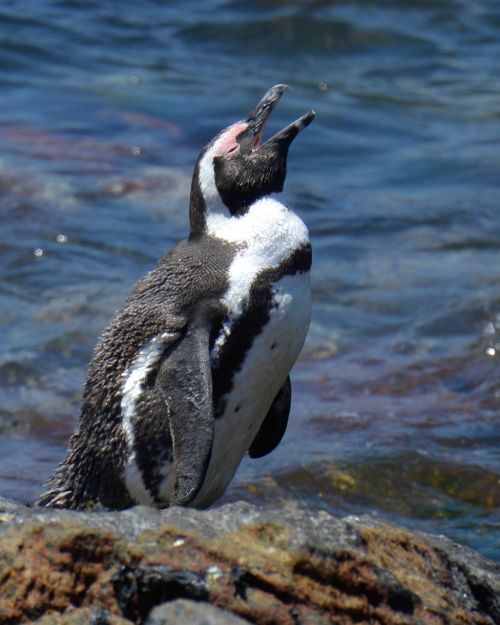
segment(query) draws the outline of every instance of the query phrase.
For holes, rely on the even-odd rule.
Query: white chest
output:
[[[270,406],[302,349],[310,323],[311,307],[309,272],[298,272],[291,275],[286,275],[274,283],[272,305],[269,310],[269,317],[246,354],[241,367],[234,375],[231,389],[225,399],[223,414],[216,420],[211,462],[202,488],[192,505],[203,507],[211,504],[222,495],[255,437]],[[219,235],[223,232],[234,241],[242,240],[242,247],[234,259],[229,272],[229,286],[223,298],[229,312],[227,321],[215,343],[211,356],[216,361],[220,349],[233,330],[236,321],[243,312],[252,283],[257,275],[266,269],[278,267],[288,259],[295,250],[308,243],[307,229],[300,219],[276,200],[266,199],[256,203],[244,217],[217,230]]]
[[[226,327],[228,331],[233,319],[240,315],[247,300],[251,286],[256,276],[268,268],[276,268],[286,261],[295,250],[309,243],[308,231],[302,220],[285,206],[273,198],[263,198],[253,204],[245,214],[238,218],[230,217],[222,213],[209,214],[207,218],[207,230],[210,235],[241,246],[229,269],[229,285],[222,300],[229,312],[229,321]]]

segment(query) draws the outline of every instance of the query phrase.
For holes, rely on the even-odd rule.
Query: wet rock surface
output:
[[[262,508],[239,502],[204,512],[177,508],[161,511],[140,507],[122,512],[74,512],[28,508],[0,498],[0,625],[35,622],[39,625],[66,624],[121,625],[128,623],[155,625],[184,622],[237,625],[241,620],[262,625],[350,625],[357,623],[388,625],[494,625],[500,622],[500,568],[473,551],[441,537],[420,534],[376,521],[369,517],[338,519],[323,511],[309,511],[289,502],[280,509]]]

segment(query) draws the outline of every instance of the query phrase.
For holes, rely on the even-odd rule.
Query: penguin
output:
[[[88,369],[77,430],[69,440],[67,454],[45,486],[36,504],[43,506],[76,509],[99,507],[122,509],[138,504],[162,508],[175,505],[204,508],[221,498],[246,453],[253,459],[268,455],[280,442],[286,429],[291,403],[291,387],[289,373],[303,347],[311,317],[310,277],[311,247],[307,228],[300,218],[273,195],[283,190],[289,146],[298,133],[312,122],[316,113],[308,112],[264,142],[263,133],[265,122],[288,86],[283,84],[272,86],[246,118],[224,129],[202,149],[194,167],[189,204],[190,236],[166,253],[149,273],[134,286],[120,311],[100,336]]]

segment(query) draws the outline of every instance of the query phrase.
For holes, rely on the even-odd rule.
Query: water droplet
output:
[[[37,257],[39,257],[43,256],[44,252],[42,248],[36,248],[34,251],[34,255]]]
[[[139,76],[135,75],[129,77],[129,83],[134,86],[140,84],[141,80],[141,79]]]
[[[57,235],[56,240],[59,243],[66,243],[67,241],[67,236],[61,233]]]
[[[490,356],[494,356],[496,355],[496,351],[494,347],[488,347],[486,350],[486,354]]]
[[[125,187],[124,183],[119,182],[112,184],[109,188],[109,192],[113,195],[120,195],[124,192],[125,188]]]
[[[328,85],[326,82],[322,81],[318,83],[318,89],[323,92],[326,92],[328,89]]]
[[[131,149],[131,151],[132,155],[136,156],[140,155],[142,151],[140,147],[138,146],[133,146]]]

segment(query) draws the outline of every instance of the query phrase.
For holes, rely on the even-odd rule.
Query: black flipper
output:
[[[168,417],[173,449],[173,468],[172,491],[169,505],[188,505],[195,497],[202,485],[211,456],[214,431],[214,414],[209,349],[210,328],[208,323],[198,325],[195,321],[181,341],[175,344],[161,366],[157,382],[163,393],[168,407]]]
[[[290,378],[288,375],[286,380],[276,396],[259,430],[248,451],[250,458],[258,458],[267,455],[275,449],[283,438],[287,426],[291,403],[291,385]]]

